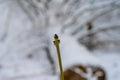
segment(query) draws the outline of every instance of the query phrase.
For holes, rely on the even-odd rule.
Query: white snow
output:
[[[98,52],[94,52],[98,54],[95,55],[100,58],[102,63],[101,65],[103,65],[107,73],[107,75],[108,79],[106,80],[120,80],[120,61],[119,63],[120,59],[120,53],[118,52],[112,52],[106,53],[108,52],[102,52],[102,55],[101,52],[96,51]]]
[[[63,61],[63,65],[65,66],[62,66],[66,68],[64,69],[66,69],[72,65],[79,64],[83,64],[84,66],[84,64],[99,65],[100,63],[99,64],[99,59],[98,59],[91,54],[84,46],[80,45],[74,37],[72,37],[61,35],[60,40],[61,38],[61,45],[60,43],[61,49],[61,53],[63,56],[62,57]]]

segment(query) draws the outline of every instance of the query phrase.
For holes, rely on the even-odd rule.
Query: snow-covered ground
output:
[[[86,48],[85,50],[84,46],[78,44],[75,38],[68,36],[70,35],[65,35],[65,36],[61,34],[60,36],[61,42],[61,49],[63,60],[63,66],[65,69],[72,65],[81,63],[84,64],[91,64],[95,65],[98,64],[104,67],[107,73],[107,76],[108,80],[120,80],[120,64],[119,60],[120,60],[119,56],[120,56],[119,52],[117,53],[103,52],[97,51],[93,53],[92,52],[90,53]],[[2,58],[2,60],[0,62],[0,80],[59,80],[58,76],[59,76],[58,74],[54,75],[51,75],[51,71],[50,67],[48,67],[42,66],[41,62],[40,62],[37,60],[25,58],[25,56],[23,56],[27,53],[23,54],[18,54],[14,52],[14,55],[12,52],[11,55],[6,55],[6,57]],[[56,54],[55,51],[56,53],[55,49],[52,49],[54,54]],[[43,65],[46,64],[48,64],[44,61],[43,60]],[[53,46],[55,45],[51,44],[52,48],[54,48]],[[66,53],[68,54],[63,54]],[[52,41],[51,42],[52,44]],[[68,59],[65,59],[66,58]]]
[[[108,52],[110,53],[106,52],[101,53],[103,52],[95,52],[98,54],[95,54],[96,56],[100,58],[103,66],[104,66],[107,73],[108,80],[120,80],[120,52]]]

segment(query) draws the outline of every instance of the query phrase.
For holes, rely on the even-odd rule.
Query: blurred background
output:
[[[120,80],[120,50],[120,0],[0,0],[0,80],[60,80],[59,74],[59,70],[56,52],[53,42],[55,32],[59,35],[61,42],[61,51],[63,63],[63,66],[65,74],[65,80]],[[102,74],[98,73],[100,70]]]

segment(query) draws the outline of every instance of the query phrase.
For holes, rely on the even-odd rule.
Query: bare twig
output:
[[[76,11],[73,10],[73,15],[68,18],[63,25],[64,31],[67,27],[68,29],[73,23],[74,22],[78,21],[76,20],[79,19],[82,14],[88,11],[94,10],[107,8],[112,7],[112,5],[116,3],[117,3],[118,0],[113,0],[115,1],[111,0],[109,1],[99,3],[95,3],[91,5],[92,4],[89,4],[85,5],[78,10]],[[118,4],[116,4],[116,5],[117,5]]]
[[[95,35],[101,32],[105,32],[111,30],[116,30],[120,29],[120,24],[109,24],[101,26],[103,28],[92,31],[91,32],[84,35],[79,38],[80,39],[84,39],[84,38],[89,36],[87,35]]]
[[[80,27],[84,27],[87,23],[92,22],[101,16],[114,10],[119,9],[120,5],[117,5],[107,8],[99,10],[97,12],[92,15],[91,16],[90,18],[85,21],[73,30],[72,35],[74,35],[78,33],[80,32],[78,31],[82,28]]]

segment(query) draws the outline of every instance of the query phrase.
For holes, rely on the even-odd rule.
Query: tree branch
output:
[[[103,27],[96,30],[91,31],[91,32],[84,35],[79,38],[80,39],[84,39],[84,38],[89,36],[90,35],[95,35],[101,32],[105,32],[111,30],[120,30],[120,24],[106,24],[99,27]]]
[[[64,22],[63,26],[64,30],[69,27],[75,22],[77,21],[77,20],[80,16],[81,15],[86,12],[88,11],[100,9],[104,8],[102,9],[107,8],[114,6],[112,5],[114,4],[118,5],[116,4],[118,0],[113,0],[115,1],[112,0],[110,1],[108,1],[99,3],[95,3],[91,5],[90,3],[83,6],[83,7],[76,11],[73,10],[73,12],[74,12],[72,16],[71,16]],[[74,21],[74,22],[73,23],[73,21]]]
[[[119,9],[120,5],[114,5],[108,8],[105,8],[97,11],[97,12],[92,15],[91,16],[89,19],[85,20],[82,24],[78,25],[79,26],[75,28],[71,34],[74,35],[75,35],[80,32],[78,31],[82,28],[80,27],[84,27],[87,23],[92,22],[101,16],[105,14],[114,10]]]

